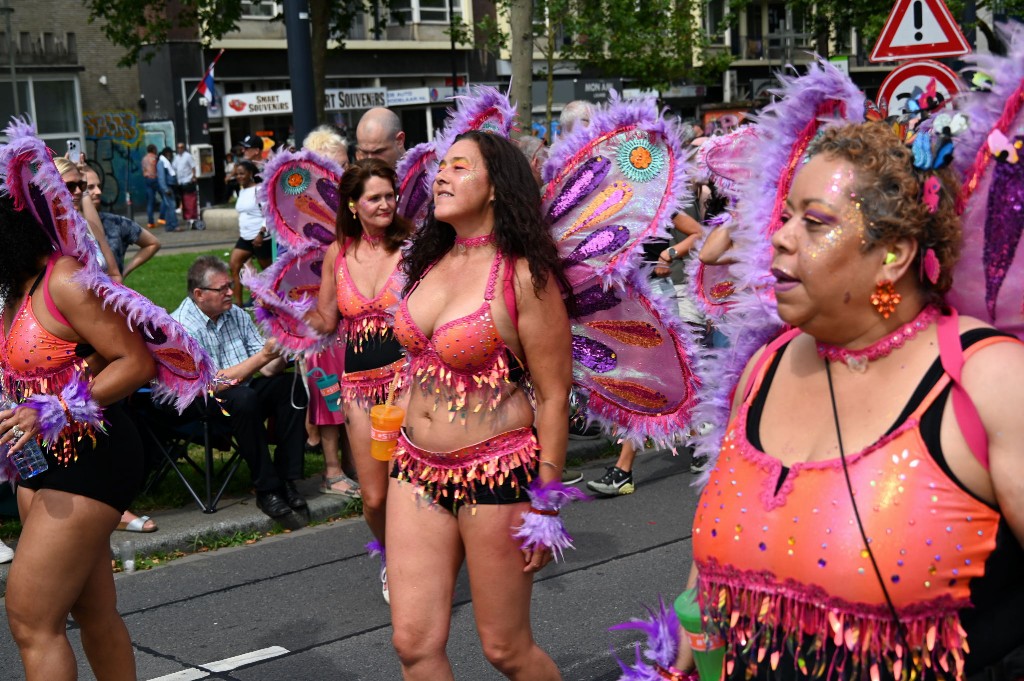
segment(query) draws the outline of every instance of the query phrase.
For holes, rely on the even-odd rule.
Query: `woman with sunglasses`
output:
[[[57,156],[53,160],[68,190],[71,194],[75,208],[86,220],[89,226],[89,235],[93,244],[99,262],[102,269],[106,270],[111,279],[117,282],[122,282],[122,276],[105,236],[97,209],[92,201],[83,201],[88,184],[81,169],[67,158]]]

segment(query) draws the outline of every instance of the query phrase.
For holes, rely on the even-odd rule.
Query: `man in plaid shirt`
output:
[[[272,340],[264,341],[250,316],[232,302],[231,277],[226,263],[213,256],[200,256],[192,265],[187,274],[189,295],[171,315],[204,347],[214,363],[220,383],[218,396],[229,416],[225,417],[215,409],[214,418],[228,418],[241,454],[250,467],[256,492],[258,506],[270,517],[277,518],[306,508],[306,502],[296,489],[295,481],[302,478],[304,426],[304,411],[293,407],[291,376],[280,373],[285,366]],[[270,455],[265,419],[271,415],[275,417],[276,448],[273,460]],[[197,411],[205,406],[198,401],[188,408]]]

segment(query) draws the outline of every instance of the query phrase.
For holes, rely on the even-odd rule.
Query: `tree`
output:
[[[102,20],[104,33],[110,41],[127,50],[118,64],[130,66],[153,57],[148,47],[165,43],[168,39],[180,36],[198,38],[205,46],[236,30],[242,15],[242,0],[85,0],[92,21]],[[326,61],[330,39],[338,40],[340,49],[344,47],[343,39],[360,15],[379,9],[380,16],[387,17],[392,0],[309,0],[312,31],[311,37],[314,86],[318,116],[323,117],[325,108]]]
[[[578,3],[576,39],[563,50],[563,55],[576,61],[582,66],[590,66],[606,74],[633,80],[640,88],[663,89],[677,81],[704,83],[716,82],[731,61],[731,56],[710,50],[711,39],[702,26],[702,2],[698,0],[594,0]]]

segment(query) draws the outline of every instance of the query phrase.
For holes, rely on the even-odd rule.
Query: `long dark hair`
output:
[[[348,166],[339,183],[340,206],[337,214],[336,231],[338,240],[352,239],[357,242],[363,237],[363,229],[358,219],[348,207],[348,202],[357,202],[364,192],[366,184],[371,177],[379,177],[390,182],[396,192],[398,184],[396,171],[387,163],[375,158],[369,158],[354,162]],[[383,238],[383,245],[388,253],[393,253],[402,245],[412,232],[412,223],[396,212],[391,223],[385,231]]]
[[[457,137],[455,141],[470,140],[476,143],[482,155],[494,192],[494,236],[499,251],[508,256],[525,259],[529,264],[534,291],[538,296],[546,285],[548,276],[554,276],[565,296],[569,295],[571,289],[563,273],[555,242],[541,213],[540,196],[528,162],[516,145],[504,137],[477,131],[471,131]],[[432,264],[438,260],[453,247],[456,235],[454,229],[450,224],[435,219],[432,205],[426,221],[416,235],[403,261],[407,276],[406,295]],[[566,306],[573,311],[572,301],[567,299]]]
[[[13,200],[8,196],[0,192],[0,260],[0,298],[9,302],[12,296],[20,293],[20,286],[40,271],[40,259],[54,251],[51,242],[28,209],[15,210]]]

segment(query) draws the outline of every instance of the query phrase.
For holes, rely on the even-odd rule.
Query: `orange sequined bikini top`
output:
[[[337,302],[346,334],[347,342],[352,343],[359,349],[370,337],[385,335],[390,332],[394,321],[394,311],[399,302],[402,285],[402,275],[400,266],[396,266],[380,291],[372,300],[361,293],[349,273],[345,253],[352,240],[348,240],[339,252],[336,265]]]
[[[450,388],[451,399],[450,410],[459,411],[466,407],[466,394],[489,390],[488,409],[493,408],[500,399],[504,384],[510,382],[510,359],[522,365],[506,345],[493,321],[491,306],[495,293],[498,275],[502,262],[507,262],[504,290],[506,306],[515,326],[517,319],[512,276],[514,261],[497,253],[492,265],[481,305],[476,311],[438,326],[428,338],[409,314],[408,301],[416,287],[399,304],[395,317],[394,332],[400,343],[406,348],[410,361],[410,370],[424,387],[433,387],[435,380]]]
[[[32,307],[32,296],[41,282],[45,305],[51,315],[62,324],[69,326],[68,322],[58,309],[49,293],[48,285],[53,266],[60,255],[55,253],[48,261],[46,267],[33,284],[28,294],[12,320],[7,336],[0,341],[0,363],[3,369],[3,388],[5,394],[26,397],[37,392],[48,392],[54,388],[50,383],[56,382],[58,390],[62,385],[60,379],[64,373],[70,374],[84,362],[75,354],[78,346],[75,342],[59,338],[42,326],[34,314]],[[0,312],[0,324],[6,329],[6,320]]]

